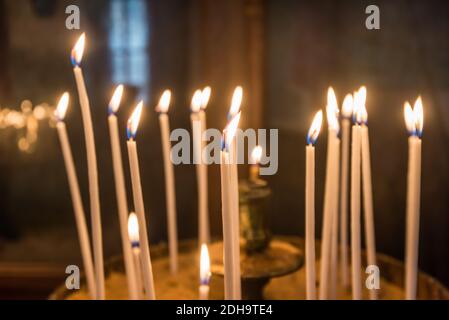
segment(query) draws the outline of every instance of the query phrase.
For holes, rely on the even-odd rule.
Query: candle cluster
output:
[[[368,126],[368,113],[366,107],[366,87],[361,87],[354,95],[348,94],[343,100],[341,116],[341,127],[338,117],[339,112],[334,89],[328,88],[328,101],[326,109],[328,126],[328,141],[321,246],[319,292],[319,299],[336,299],[336,292],[339,269],[341,286],[346,289],[352,283],[352,297],[357,300],[362,298],[361,225],[361,200],[363,196],[363,205],[367,266],[376,266],[376,253],[370,153]],[[407,223],[405,289],[407,299],[416,299],[418,263],[419,214],[420,192],[421,140],[423,125],[423,110],[421,98],[417,98],[413,109],[407,101],[404,106],[404,112],[406,127],[409,133],[409,166],[407,190]],[[306,283],[307,299],[316,299],[315,270],[315,145],[320,130],[322,119],[322,112],[318,111],[307,134],[305,196],[305,215]],[[350,245],[348,241],[348,179],[350,175],[350,182]],[[376,288],[369,291],[370,300],[378,299]],[[348,247],[351,253],[351,281],[349,277]],[[352,121],[352,131],[349,130]]]

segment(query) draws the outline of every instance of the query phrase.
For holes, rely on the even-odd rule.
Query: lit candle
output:
[[[202,90],[196,90],[191,101],[191,115],[193,147],[193,160],[196,165],[197,182],[198,190],[198,218],[199,244],[205,243],[209,243],[210,239],[207,192],[207,177],[205,169],[203,168],[202,153],[202,128],[200,114],[203,99]]]
[[[132,266],[134,270],[136,277],[136,285],[137,299],[141,299],[144,287],[142,281],[143,278],[142,273],[142,265],[140,245],[139,236],[139,224],[137,216],[134,212],[130,212],[128,219],[128,235],[132,250]]]
[[[229,153],[231,164],[231,189],[232,195],[231,199],[232,217],[232,222],[233,226],[231,227],[233,239],[232,244],[234,245],[233,252],[235,261],[239,262],[235,264],[236,274],[240,275],[240,236],[239,201],[238,171],[237,162],[237,147],[236,143],[232,143]],[[228,118],[230,122],[237,114],[239,114],[243,97],[243,91],[242,87],[238,86],[235,89],[232,97],[231,106],[228,113]],[[240,276],[233,278],[235,282],[233,286],[234,290],[234,299],[241,299],[241,281]]]
[[[72,50],[71,55],[71,59],[74,69],[73,69],[76,81],[81,109],[84,129],[87,158],[90,203],[93,245],[95,267],[96,285],[96,299],[105,299],[104,274],[104,267],[102,241],[101,219],[99,193],[97,163],[95,147],[94,135],[89,102],[82,71],[80,65],[83,55],[85,40],[85,34],[83,33]]]
[[[134,204],[139,224],[139,236],[140,240],[143,270],[143,274],[145,293],[147,298],[153,300],[155,299],[155,295],[153,275],[150,254],[145,215],[143,196],[141,186],[139,163],[135,138],[142,110],[143,106],[143,102],[140,102],[136,107],[128,121],[127,131],[128,139],[127,143],[129,160],[133,195]]]
[[[221,188],[222,210],[223,237],[224,255],[223,259],[224,263],[225,297],[228,300],[235,300],[240,299],[240,295],[238,291],[235,287],[237,283],[240,283],[240,261],[235,261],[235,250],[238,245],[234,243],[236,238],[233,229],[233,192],[232,188],[237,186],[232,184],[232,166],[233,164],[230,158],[230,153],[240,118],[240,113],[238,113],[228,124],[223,133],[223,139],[221,155]]]
[[[131,248],[128,241],[127,229],[128,207],[125,186],[122,160],[118,126],[116,114],[120,105],[123,92],[123,86],[119,85],[114,92],[108,107],[108,121],[113,164],[118,213],[119,219],[123,253],[128,288],[129,298],[133,300],[138,299],[137,290],[136,278],[133,266]]]
[[[405,282],[406,300],[415,300],[417,295],[418,259],[419,237],[420,202],[421,166],[421,158],[423,123],[423,107],[421,97],[418,97],[412,109],[409,103],[404,104],[404,113],[406,126],[410,136],[408,140],[409,150],[407,188],[407,196],[406,217],[407,221],[406,226],[406,255],[405,259],[406,267]]]
[[[249,179],[252,181],[257,181],[259,178],[259,173],[260,169],[259,165],[262,155],[262,151],[263,151],[262,147],[258,145],[259,146],[254,147],[254,148],[251,154],[251,159],[249,175]]]
[[[82,256],[89,293],[91,298],[95,298],[95,283],[94,270],[90,245],[89,236],[86,224],[83,206],[81,197],[74,163],[64,120],[69,101],[69,95],[66,91],[62,96],[58,104],[55,114],[57,121],[56,126],[63,154],[70,190],[79,240]]]
[[[337,174],[336,173],[338,169],[337,164],[336,154],[338,146],[338,133],[339,129],[337,100],[333,89],[329,87],[327,98],[327,103],[326,110],[328,125],[328,138],[327,155],[326,172],[325,189],[323,211],[323,220],[321,246],[320,279],[320,287],[319,289],[320,299],[327,299],[329,294],[329,276],[331,273],[330,266],[332,243],[332,221],[335,214],[335,202],[334,200],[336,191],[335,189],[336,185],[335,180]]]
[[[341,278],[344,288],[348,288],[349,284],[348,257],[348,184],[349,162],[350,131],[352,113],[353,111],[353,98],[351,94],[347,94],[343,102],[342,109],[342,120],[341,143],[342,147],[341,154],[341,170],[340,193],[340,262]]]
[[[362,110],[364,102],[364,98],[362,93],[358,91],[354,98],[354,124],[352,128],[351,168],[351,246],[352,268],[352,294],[354,300],[360,300],[362,297],[361,270],[361,261],[360,208],[360,203],[361,153],[361,134]]]
[[[169,90],[165,90],[162,95],[156,108],[156,111],[159,112],[159,120],[161,133],[163,157],[164,161],[165,183],[167,215],[167,226],[169,250],[170,268],[172,274],[176,274],[178,269],[178,249],[177,226],[176,199],[173,164],[171,161],[170,152],[171,148],[169,119],[167,113],[170,103],[171,97],[171,93]]]
[[[332,224],[331,247],[331,255],[330,270],[335,270],[331,274],[330,298],[335,300],[337,297],[337,286],[338,264],[338,218],[339,184],[340,157],[340,140],[337,135],[337,137],[335,140],[334,153],[335,151],[334,160],[334,167],[332,181],[333,186],[332,191]]]
[[[321,128],[322,120],[322,112],[320,109],[315,116],[307,136],[306,157],[305,202],[305,223],[306,229],[305,233],[306,275],[306,293],[308,301],[316,299],[316,291],[315,252],[315,145]]]
[[[365,230],[365,239],[367,254],[367,265],[377,265],[376,258],[375,232],[373,207],[372,184],[371,171],[370,148],[368,126],[368,115],[365,104],[364,102],[362,106],[361,145],[361,159],[362,167],[363,199],[364,210]],[[377,293],[376,289],[371,289],[369,292],[371,300],[377,300]],[[359,91],[362,96],[363,101],[365,101],[366,93],[366,87],[361,87]]]
[[[209,284],[211,275],[210,268],[210,260],[209,255],[208,248],[206,244],[202,244],[201,248],[200,261],[200,278],[199,295],[199,299],[202,300],[208,300],[209,298],[209,293],[210,289]]]

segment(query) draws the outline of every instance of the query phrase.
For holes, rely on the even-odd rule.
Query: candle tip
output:
[[[82,58],[84,50],[85,42],[85,33],[82,33],[72,50],[71,53],[71,61],[73,66],[75,67],[80,65]]]
[[[207,108],[208,104],[211,94],[211,88],[209,86],[205,86],[207,87],[203,88],[202,92],[201,105],[201,109],[204,110]]]
[[[191,111],[195,113],[200,111],[202,102],[202,91],[200,90],[196,90],[194,93],[194,94],[191,101]]]
[[[419,96],[415,102],[413,109],[408,101],[404,103],[404,114],[405,122],[407,130],[411,136],[416,136],[420,138],[422,137],[423,127],[423,106],[421,97]]]
[[[140,101],[139,103],[134,110],[128,121],[127,126],[127,132],[128,140],[135,139],[142,111],[143,107],[143,101]]]
[[[166,113],[168,110],[170,105],[171,97],[171,91],[169,90],[165,90],[162,94],[156,107],[156,111],[162,113]]]
[[[115,114],[119,108],[123,93],[124,88],[122,84],[118,85],[114,92],[109,104],[108,107],[109,114]]]
[[[334,130],[338,133],[339,129],[338,113],[339,113],[338,105],[336,96],[334,91],[332,87],[329,87],[327,97],[327,103],[326,110],[327,118],[329,129]]]
[[[228,120],[230,120],[240,111],[243,95],[243,90],[241,86],[237,86],[234,91],[231,103],[231,105],[230,109],[228,113]]]
[[[208,285],[210,280],[211,275],[210,268],[210,259],[207,245],[203,243],[201,246],[200,263],[200,281],[201,285]]]
[[[224,150],[228,151],[231,144],[236,134],[241,115],[241,112],[239,111],[236,116],[235,116],[231,119],[226,127],[223,131],[222,142],[222,150]]]
[[[59,101],[56,109],[55,112],[56,119],[59,121],[63,121],[68,107],[69,99],[69,93],[67,92],[65,92],[61,97]]]
[[[323,113],[320,109],[315,115],[310,128],[308,132],[307,139],[307,144],[310,145],[314,145],[317,141],[322,124]]]
[[[262,156],[262,150],[263,152],[262,146],[258,145],[252,150],[251,157],[251,163],[254,164],[259,164]]]
[[[139,245],[139,228],[137,215],[133,212],[132,211],[129,215],[128,220],[128,233],[129,239],[133,247],[138,247]]]

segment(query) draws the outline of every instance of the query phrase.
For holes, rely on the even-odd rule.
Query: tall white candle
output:
[[[406,125],[410,135],[408,142],[409,146],[409,154],[408,167],[406,219],[407,219],[406,228],[406,251],[405,262],[406,266],[405,281],[405,298],[408,300],[413,300],[417,298],[418,259],[420,212],[420,195],[421,173],[421,156],[422,144],[421,140],[423,128],[423,107],[421,98],[419,96],[412,111],[410,104],[406,103],[404,109]]]
[[[339,186],[340,152],[340,139],[337,137],[335,140],[335,147],[334,165],[335,169],[333,171],[333,186],[334,184],[332,195],[332,224],[331,247],[331,260],[330,264],[331,268],[331,275],[330,298],[336,300],[337,298],[337,289],[338,267],[338,229],[339,221],[338,216]]]
[[[84,49],[85,38],[85,34],[83,33],[72,50],[71,58],[78,91],[82,114],[85,138],[87,158],[90,202],[92,232],[94,255],[96,283],[96,299],[105,299],[104,268],[102,240],[101,219],[98,180],[97,161],[95,147],[94,135],[89,102],[82,71],[80,65]]]
[[[139,235],[139,224],[137,216],[134,212],[130,212],[128,219],[128,234],[130,243],[132,250],[132,266],[134,270],[136,277],[136,289],[137,299],[141,299],[144,291],[143,290],[144,288],[142,280],[143,280],[142,271],[142,265]]]
[[[364,218],[365,224],[365,239],[367,255],[367,264],[377,266],[376,257],[375,233],[372,189],[371,167],[369,138],[368,125],[368,116],[365,105],[363,104],[362,114],[361,137],[361,153],[363,192]],[[369,294],[371,300],[376,300],[378,296],[376,289],[370,289]],[[363,86],[359,91],[366,91]]]
[[[230,300],[235,300],[240,299],[240,295],[238,291],[235,287],[240,280],[240,269],[238,265],[241,261],[235,261],[236,255],[234,251],[237,247],[235,243],[235,231],[232,230],[234,225],[233,216],[233,202],[232,183],[232,162],[230,158],[230,153],[240,117],[240,112],[229,122],[223,133],[223,147],[220,155],[221,157],[221,162],[220,166],[221,170],[221,184],[222,206],[223,234],[224,258],[223,256],[224,266],[225,292],[225,299]]]
[[[312,300],[316,299],[316,286],[315,257],[315,146],[321,127],[322,121],[322,111],[320,110],[315,116],[307,136],[306,156],[305,203],[305,235],[306,285],[306,295],[308,300]]]
[[[330,271],[332,225],[333,213],[333,194],[336,193],[334,180],[336,168],[336,153],[339,125],[337,116],[338,114],[338,107],[336,97],[332,88],[329,88],[328,93],[328,100],[326,110],[328,124],[329,128],[328,133],[328,142],[327,155],[326,174],[325,189],[323,211],[323,222],[322,229],[321,250],[320,273],[320,279],[319,294],[321,300],[329,298],[329,277],[331,270]]]
[[[127,132],[128,134],[128,139],[127,143],[129,159],[134,204],[139,224],[139,237],[140,239],[144,281],[145,293],[147,298],[153,300],[155,299],[155,293],[153,275],[148,238],[143,197],[141,186],[140,171],[135,137],[143,106],[143,102],[140,102],[133,112],[128,122]]]
[[[178,248],[177,225],[176,198],[173,163],[171,162],[170,151],[171,150],[169,121],[167,113],[170,104],[171,92],[167,89],[162,95],[156,109],[159,113],[159,119],[161,134],[163,157],[164,162],[165,182],[167,217],[167,225],[169,249],[170,269],[172,274],[176,274],[178,270]]]
[[[207,178],[203,163],[202,162],[202,128],[201,124],[200,113],[202,102],[202,94],[201,90],[196,90],[191,101],[191,116],[193,147],[193,160],[196,167],[198,190],[198,220],[199,244],[206,243],[206,244],[210,242],[209,218],[208,213],[207,186]]]
[[[209,291],[210,289],[209,284],[211,275],[210,268],[210,261],[208,249],[206,244],[202,244],[201,248],[200,261],[200,278],[199,295],[199,299],[202,300],[208,300],[209,298]]]
[[[128,239],[127,229],[128,211],[128,206],[124,178],[122,158],[120,144],[119,133],[116,113],[119,107],[123,91],[123,86],[119,85],[116,89],[110,102],[108,110],[109,114],[108,119],[113,164],[117,204],[121,236],[124,262],[128,289],[129,298],[133,300],[138,299],[137,282],[135,272],[133,266],[133,259],[130,245]]]
[[[352,271],[352,293],[354,301],[362,299],[361,267],[361,247],[360,206],[361,158],[361,126],[361,104],[357,94],[355,98],[354,109],[355,119],[355,123],[352,128],[351,168],[351,249]]]
[[[75,217],[80,247],[84,266],[88,289],[90,295],[93,300],[95,297],[95,283],[94,270],[88,231],[87,229],[84,211],[75,167],[66,129],[65,123],[63,122],[68,105],[69,99],[69,93],[64,93],[59,102],[55,114],[57,121],[56,126],[65,163]]]
[[[342,110],[342,114],[341,147],[341,164],[340,197],[340,263],[341,281],[344,288],[348,288],[349,284],[348,250],[349,243],[348,242],[348,193],[349,159],[350,133],[351,122],[350,119],[352,117],[353,107],[353,98],[351,94],[348,94],[343,101]]]

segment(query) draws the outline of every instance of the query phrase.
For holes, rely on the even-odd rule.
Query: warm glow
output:
[[[135,245],[139,243],[139,228],[137,215],[135,213],[131,212],[128,218],[128,234],[130,242]]]
[[[405,102],[404,107],[404,115],[406,127],[410,135],[421,137],[423,129],[423,106],[421,96],[415,102],[413,110],[409,102]]]
[[[362,107],[360,111],[360,117],[361,123],[365,124],[365,126],[368,122],[368,115],[367,110],[365,105],[362,105]]]
[[[206,86],[202,91],[201,107],[203,110],[207,108],[208,104],[211,94],[211,88],[208,86]]]
[[[416,133],[420,136],[422,135],[424,118],[423,111],[423,106],[421,97],[419,96],[415,102],[414,107],[414,111],[415,125]]]
[[[320,109],[316,114],[313,120],[307,136],[307,143],[310,144],[314,145],[316,142],[318,138],[319,133],[321,129],[322,123],[323,113]]]
[[[170,105],[171,97],[171,91],[169,90],[165,90],[161,96],[158,104],[156,108],[157,111],[159,112],[166,113],[168,110]]]
[[[81,62],[83,55],[85,44],[85,33],[83,33],[79,38],[72,50],[71,53],[71,58],[73,67],[74,66],[78,66]]]
[[[339,131],[338,112],[339,112],[338,107],[336,96],[334,91],[331,86],[330,88],[329,86],[327,97],[327,105],[326,110],[329,129],[330,129],[334,130],[338,132]]]
[[[262,151],[263,151],[262,147],[258,145],[259,146],[254,147],[253,152],[252,150],[251,157],[252,163],[257,164],[259,164],[262,156]]]
[[[344,99],[342,106],[342,113],[345,118],[349,118],[352,116],[353,110],[353,103],[354,105],[353,97],[351,94],[347,94]]]
[[[366,88],[362,86],[356,93],[355,91],[353,102],[353,119],[355,123],[360,124],[361,124],[367,121],[367,113],[365,105],[366,99]]]
[[[69,99],[69,93],[67,92],[65,92],[61,97],[58,103],[57,107],[55,111],[55,115],[59,122],[60,121],[64,120],[64,118],[68,107]]]
[[[194,93],[194,94],[191,101],[191,111],[194,112],[199,112],[201,108],[202,104],[202,91],[200,90],[196,90]]]
[[[123,85],[119,85],[114,92],[114,93],[109,104],[109,110],[110,114],[112,113],[116,113],[120,105],[121,100],[123,93]]]
[[[143,101],[142,101],[137,105],[128,121],[127,129],[128,139],[133,139],[135,138],[140,119],[143,107]]]
[[[200,281],[202,285],[208,285],[211,276],[210,265],[210,259],[207,245],[206,244],[202,244],[201,248],[200,261]]]
[[[241,115],[240,111],[237,115],[232,118],[226,127],[223,132],[224,142],[224,146],[222,147],[228,150],[236,134]]]
[[[241,86],[239,86],[235,88],[232,99],[231,106],[229,112],[229,117],[231,118],[235,116],[240,110],[241,105],[242,101],[243,94],[243,90]]]

